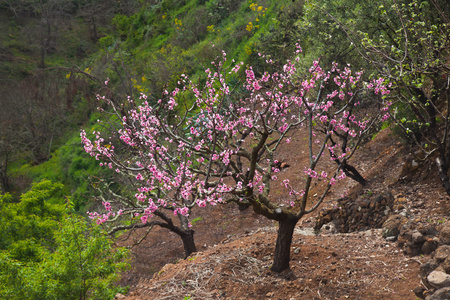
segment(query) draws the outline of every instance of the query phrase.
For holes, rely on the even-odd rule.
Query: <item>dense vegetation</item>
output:
[[[68,291],[77,291],[75,297],[108,298],[115,291],[109,284],[116,278],[110,265],[124,254],[120,251],[110,254],[111,261],[92,261],[98,253],[89,252],[91,245],[97,251],[109,251],[110,244],[97,227],[91,227],[84,219],[84,212],[102,206],[95,199],[107,200],[113,196],[129,197],[135,193],[127,178],[99,165],[83,151],[79,138],[80,126],[90,133],[100,130],[113,133],[117,127],[117,119],[112,116],[105,123],[98,123],[97,107],[108,108],[96,100],[95,93],[105,95],[116,104],[124,103],[124,99],[146,93],[150,104],[155,104],[166,89],[171,90],[177,87],[181,74],[187,74],[192,80],[201,84],[206,81],[205,69],[225,50],[229,61],[236,60],[252,66],[256,76],[276,70],[277,64],[267,68],[263,60],[270,59],[282,63],[295,51],[295,44],[299,41],[304,50],[297,68],[299,76],[305,73],[315,58],[320,58],[321,65],[330,67],[333,60],[343,65],[351,63],[353,69],[364,68],[367,79],[382,76],[391,83],[391,122],[404,139],[422,150],[425,159],[434,159],[446,192],[450,194],[449,169],[449,61],[449,4],[445,0],[319,1],[164,0],[41,0],[7,0],[0,3],[0,97],[0,177],[2,236],[0,248],[2,271],[0,295],[7,297],[14,294],[19,298],[70,298]],[[89,278],[61,253],[76,251],[89,261]],[[184,97],[169,118],[184,114],[187,106],[193,103],[193,98]],[[243,68],[228,84],[237,88],[244,75]],[[90,245],[85,252],[76,249],[75,243]],[[245,90],[236,88],[237,97],[245,96]],[[42,273],[52,279],[42,284]],[[57,266],[64,266],[64,272],[58,271]],[[90,281],[90,285],[80,284],[84,280]]]
[[[127,266],[126,261],[127,251],[123,249],[113,249],[111,242],[98,226],[93,226],[81,217],[73,213],[70,198],[63,195],[62,184],[42,181],[33,185],[29,191],[21,195],[19,202],[14,201],[10,194],[0,195],[0,235],[1,239],[0,250],[0,297],[7,299],[104,299],[110,298],[123,289],[114,286],[114,282],[118,279],[118,273]]]

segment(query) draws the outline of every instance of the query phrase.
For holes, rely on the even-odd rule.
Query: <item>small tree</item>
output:
[[[405,3],[394,1],[388,1],[383,5],[379,5],[377,9],[378,13],[384,15],[384,24],[390,24],[386,28],[373,32],[363,32],[360,28],[340,23],[362,57],[372,65],[378,74],[392,83],[392,100],[395,105],[391,105],[391,116],[400,131],[416,146],[420,149],[423,155],[421,159],[427,160],[434,159],[441,182],[447,194],[450,195],[450,181],[448,174],[450,167],[450,141],[449,137],[450,127],[450,76],[450,21],[449,14],[450,6],[448,1],[436,0],[427,1],[413,0]]]
[[[137,101],[129,98],[126,103],[118,105],[106,99],[121,122],[122,127],[118,132],[121,141],[128,146],[126,151],[116,151],[110,140],[105,140],[98,131],[92,143],[84,130],[81,135],[86,151],[100,160],[106,160],[108,166],[121,173],[133,174],[137,185],[136,202],[123,201],[116,207],[120,211],[114,212],[112,203],[104,203],[107,213],[89,213],[100,223],[128,214],[140,214],[141,226],[158,225],[187,234],[191,233],[188,220],[191,209],[195,206],[202,207],[230,201],[244,202],[252,206],[255,212],[278,222],[279,226],[272,271],[280,272],[289,267],[290,249],[294,228],[299,220],[319,207],[330,189],[336,182],[345,177],[343,167],[356,151],[363,136],[380,120],[387,118],[387,103],[374,107],[388,91],[382,78],[367,84],[361,79],[362,72],[353,72],[347,67],[340,69],[335,63],[329,72],[325,72],[316,61],[303,80],[298,77],[294,61],[288,61],[278,72],[262,74],[258,79],[250,66],[245,71],[245,93],[237,94],[238,86],[229,85],[230,78],[237,76],[242,63],[226,67],[226,56],[224,52],[221,61],[212,62],[212,68],[205,71],[207,78],[205,84],[200,87],[183,75],[179,83],[180,87],[171,92],[165,91],[155,107],[151,107],[143,94]],[[283,203],[273,200],[270,194],[279,171],[277,155],[284,143],[290,143],[292,133],[300,129],[308,131],[309,163],[305,167],[305,179],[299,182],[285,180],[280,184],[288,190],[289,195]],[[337,167],[331,171],[324,166],[325,153],[329,151],[331,160],[339,160]],[[323,186],[322,194],[316,198],[310,195],[314,181],[320,181]],[[164,211],[170,211],[180,218],[180,226],[174,227],[172,219]],[[149,220],[154,216],[160,217],[165,223]],[[174,113],[183,104],[184,114]],[[120,229],[131,228],[138,225],[120,226]]]

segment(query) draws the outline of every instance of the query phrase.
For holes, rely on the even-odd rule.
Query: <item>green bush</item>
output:
[[[124,290],[114,284],[118,279],[120,272],[128,266],[127,260],[128,252],[124,249],[112,247],[112,242],[98,225],[89,225],[82,217],[70,213],[66,207],[69,200],[62,193],[63,185],[46,180],[33,185],[32,189],[20,197],[20,202],[16,203],[9,194],[0,195],[0,299],[112,299],[116,293]]]

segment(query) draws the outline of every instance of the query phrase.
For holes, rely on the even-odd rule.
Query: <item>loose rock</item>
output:
[[[450,222],[447,221],[443,226],[441,229],[439,237],[440,238],[440,242],[445,245],[450,245]]]
[[[438,290],[432,295],[426,298],[426,300],[446,300],[450,299],[450,289],[448,286],[447,288],[443,288]]]
[[[434,254],[434,258],[439,262],[437,263],[443,262],[448,258],[450,257],[450,245],[443,245],[436,249],[436,250]]]
[[[426,240],[423,244],[421,249],[423,254],[428,255],[430,254],[437,249],[438,245],[438,241],[434,239],[428,238],[426,238]]]
[[[414,231],[412,235],[412,242],[415,243],[423,243],[425,240],[424,236],[418,231]]]
[[[441,266],[446,273],[449,274],[450,274],[450,257],[447,257],[443,263],[441,263]]]
[[[425,294],[423,293],[427,290],[422,286],[420,286],[415,288],[414,288],[413,292],[414,292],[416,296],[422,299],[425,299]]]
[[[435,259],[431,259],[427,261],[420,266],[420,275],[422,279],[426,279],[429,274],[433,271],[438,268],[439,264]]]
[[[434,287],[438,289],[448,287],[450,287],[450,275],[440,271],[434,271],[430,273],[427,278],[428,282]]]
[[[389,217],[386,221],[382,226],[383,230],[383,237],[387,238],[388,237],[393,237],[391,236],[397,237],[400,232],[400,228],[409,220],[405,217],[397,214]]]

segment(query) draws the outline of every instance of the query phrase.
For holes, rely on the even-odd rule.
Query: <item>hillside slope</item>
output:
[[[132,286],[126,299],[330,299],[417,299],[412,290],[420,285],[420,265],[427,261],[429,255],[407,256],[397,243],[382,238],[383,229],[368,228],[376,213],[368,213],[367,220],[359,219],[359,226],[363,231],[339,234],[331,223],[323,227],[319,235],[315,235],[313,227],[320,212],[299,222],[295,233],[292,247],[291,270],[280,275],[269,272],[276,236],[276,228],[274,224],[248,210],[243,212],[232,206],[225,206],[214,210],[210,208],[196,226],[196,236],[199,245],[204,245],[198,253],[185,260],[181,259],[182,247],[176,239],[153,232],[141,245],[134,247],[135,259],[132,270],[124,276],[123,283]],[[387,192],[392,195],[393,209],[385,216],[402,214],[419,227],[429,225],[439,228],[449,224],[449,199],[443,191],[438,179],[430,174],[428,165],[417,165],[396,136],[386,129],[363,147],[359,154],[357,167],[370,182],[367,186],[362,187],[349,180],[343,185],[332,191],[323,207],[322,212],[337,205],[343,191],[348,190],[347,198],[353,203],[370,202]],[[282,171],[283,176],[293,176],[300,171],[302,158],[302,139],[298,136],[284,153],[290,167]]]

